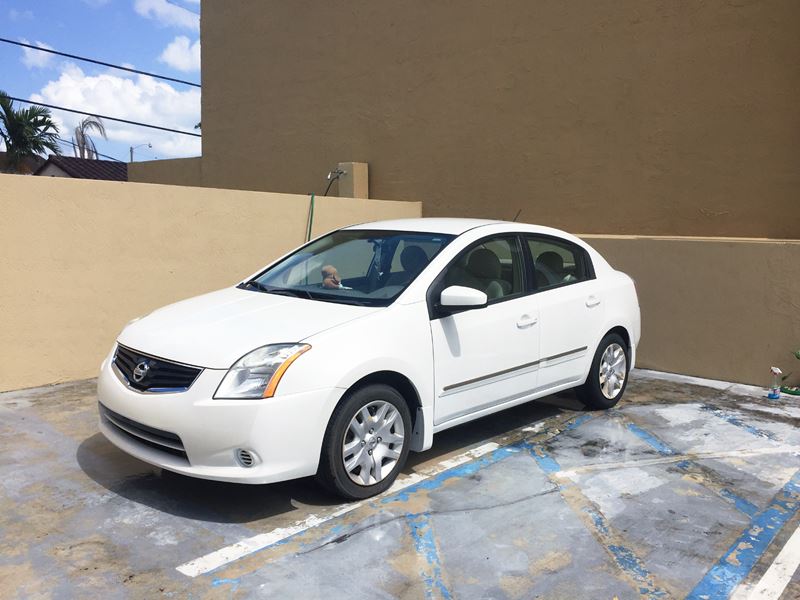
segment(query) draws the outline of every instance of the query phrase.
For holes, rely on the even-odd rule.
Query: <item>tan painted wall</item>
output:
[[[338,0],[231,0],[203,3],[202,25],[204,185],[304,193],[323,190],[326,174],[340,161],[369,162],[371,195],[379,198],[424,199],[426,215],[513,217],[522,208],[521,219],[583,232],[800,238],[800,109],[800,34],[800,2],[792,0],[677,2],[670,0],[506,0],[498,3],[481,0]]]
[[[786,372],[800,373],[800,363],[788,353],[800,346],[800,241],[670,238],[582,236],[603,254],[615,268],[627,272],[636,282],[642,314],[642,334],[638,366],[679,373],[766,386],[769,381],[769,367],[776,364]]]
[[[132,182],[190,186],[202,186],[201,156],[192,158],[170,159],[132,162],[128,164],[128,181]]]
[[[308,197],[290,195],[130,183],[0,175],[0,391],[95,376],[100,362],[127,321],[170,302],[231,285],[304,241],[309,204]],[[421,206],[415,203],[320,197],[315,206],[314,235],[349,224],[379,219],[420,216]]]
[[[304,240],[309,198],[303,196],[127,183],[0,175],[0,391],[94,376],[101,357],[109,350],[116,334],[129,319],[173,301],[230,285]],[[642,307],[643,329],[639,366],[748,383],[765,384],[766,371],[772,364],[799,371],[788,351],[800,344],[800,241],[585,236],[617,268],[635,277]],[[386,218],[419,216],[420,204],[321,197],[316,204],[314,235],[350,223]]]

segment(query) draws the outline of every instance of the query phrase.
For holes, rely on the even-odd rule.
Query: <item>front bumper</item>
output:
[[[100,430],[108,440],[127,453],[141,460],[168,470],[194,477],[223,481],[258,484],[275,482],[316,474],[323,439],[329,418],[345,390],[337,388],[328,388],[258,400],[213,400],[213,395],[226,371],[205,369],[188,391],[177,393],[141,393],[131,389],[120,380],[110,364],[109,358],[102,365],[98,381],[98,398],[101,405],[112,412],[112,419],[100,409]],[[162,441],[164,432],[177,435],[183,452],[166,451],[149,440]],[[256,456],[256,464],[249,468],[240,465],[236,457],[237,449],[245,449]]]

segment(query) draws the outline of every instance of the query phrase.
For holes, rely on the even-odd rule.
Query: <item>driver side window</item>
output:
[[[476,289],[486,294],[490,303],[520,294],[524,292],[522,254],[516,237],[498,237],[485,240],[464,252],[447,270],[444,277],[444,287],[457,285]]]

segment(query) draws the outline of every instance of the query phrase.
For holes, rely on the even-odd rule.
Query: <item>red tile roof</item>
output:
[[[39,175],[49,164],[53,164],[74,178],[120,181],[128,181],[127,164],[123,162],[104,160],[85,159],[74,157],[50,155],[47,161],[35,171],[33,175]]]

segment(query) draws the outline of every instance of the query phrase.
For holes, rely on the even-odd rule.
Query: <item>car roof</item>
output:
[[[379,221],[364,223],[347,227],[349,229],[387,230],[459,235],[476,228],[487,226],[506,226],[511,231],[535,233],[573,238],[568,232],[546,226],[525,223],[496,220],[464,218],[410,218],[403,219]]]
[[[461,218],[410,218],[404,219],[388,220],[364,223],[351,226],[346,229],[361,229],[407,231],[459,235],[471,229],[487,225],[502,224],[502,221],[481,219]]]

